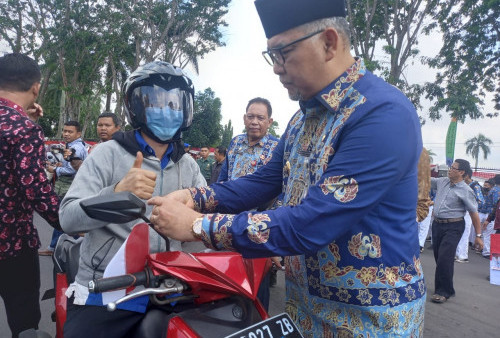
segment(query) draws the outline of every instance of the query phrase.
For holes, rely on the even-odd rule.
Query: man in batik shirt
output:
[[[24,54],[14,53],[0,56],[0,208],[0,295],[4,302],[9,325],[13,337],[17,337],[23,330],[37,329],[41,316],[39,300],[40,276],[40,266],[37,251],[40,246],[40,240],[36,229],[33,224],[33,211],[37,212],[50,224],[60,229],[58,217],[59,200],[46,175],[44,168],[45,156],[44,137],[42,128],[33,121],[43,115],[43,110],[35,101],[39,93],[41,76],[40,70],[36,62]]]
[[[207,247],[241,252],[244,257],[286,256],[286,310],[306,337],[360,336],[381,337],[393,336],[412,337],[423,336],[426,291],[419,254],[416,218],[417,192],[417,165],[422,149],[421,131],[418,116],[412,104],[400,91],[369,72],[361,59],[350,55],[349,26],[345,18],[345,8],[343,0],[256,0],[256,5],[268,39],[265,53],[292,100],[299,100],[300,110],[293,116],[270,161],[252,174],[235,180],[202,188],[178,191],[164,197],[153,198],[147,203],[157,205],[150,218],[157,230],[170,237],[185,241],[202,240]],[[284,206],[261,212],[245,211],[281,194]]]
[[[230,144],[227,155],[222,167],[219,177],[219,181],[223,182],[229,180],[233,180],[243,176],[252,174],[260,167],[266,164],[272,157],[272,152],[278,143],[278,139],[267,132],[273,121],[272,117],[272,107],[268,99],[257,97],[250,100],[247,105],[245,114],[243,118],[246,132],[233,138]],[[272,269],[266,275],[261,283],[258,293],[258,297],[267,311],[269,306],[270,294],[269,290],[271,278],[275,278],[276,270]],[[263,210],[272,205],[272,200],[260,205],[258,210]]]
[[[239,177],[254,173],[260,167],[268,162],[272,156],[272,152],[278,143],[278,139],[267,132],[273,121],[272,117],[272,108],[270,102],[266,99],[258,97],[249,101],[246,108],[246,112],[243,118],[246,132],[233,138],[229,146],[227,156],[220,173],[218,181],[222,181],[233,180]]]
[[[495,184],[490,190],[485,198],[485,207],[479,210],[483,212],[481,220],[483,230],[484,240],[484,247],[482,253],[483,257],[489,258],[490,254],[491,237],[490,236],[495,233],[494,226],[494,222],[485,222],[489,214],[490,214],[494,211],[497,204],[498,200],[500,200],[500,173],[493,178]]]

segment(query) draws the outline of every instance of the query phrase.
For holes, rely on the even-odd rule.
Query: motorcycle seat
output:
[[[83,240],[83,237],[74,238],[67,234],[62,234],[59,239],[55,248],[53,258],[54,264],[54,268],[56,273],[66,273],[68,284],[74,282],[79,267],[80,247]]]

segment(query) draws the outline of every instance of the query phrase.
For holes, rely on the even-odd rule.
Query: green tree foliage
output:
[[[477,172],[479,155],[482,151],[485,161],[490,153],[490,149],[488,145],[492,144],[491,140],[483,135],[484,134],[479,133],[478,136],[472,138],[466,141],[466,154],[470,155],[475,161],[475,168]]]
[[[280,136],[281,135],[277,134],[277,131],[279,127],[279,126],[278,122],[275,120],[274,119],[268,130],[269,133],[274,136],[278,138],[280,138]]]
[[[215,97],[215,94],[212,89],[208,88],[203,92],[198,92],[195,97],[195,110],[193,118],[193,122],[190,129],[183,133],[183,140],[195,147],[207,146],[214,147],[220,145],[221,143],[222,128],[220,123],[222,118],[221,111],[221,102],[219,98]]]
[[[231,120],[230,121],[229,119],[228,124],[224,125],[222,133],[222,137],[220,145],[225,147],[228,148],[231,141],[233,137],[233,128]]]
[[[223,21],[230,0],[110,0],[105,2],[82,0],[8,0],[0,2],[0,36],[8,45],[12,51],[21,52],[31,55],[42,65],[43,79],[39,101],[44,108],[46,117],[52,119],[42,125],[47,135],[57,135],[66,120],[79,120],[83,125],[84,130],[92,130],[92,123],[104,109],[109,110],[114,102],[115,113],[124,119],[120,89],[125,79],[138,65],[158,59],[183,67],[190,63],[197,69],[197,59],[219,46],[223,45],[221,28],[227,24]]]
[[[438,55],[428,60],[430,66],[439,70],[435,83],[426,84],[427,97],[435,102],[430,112],[431,120],[439,119],[443,110],[449,112],[451,116],[462,122],[467,118],[476,119],[485,116],[492,117],[497,116],[498,112],[487,112],[483,114],[484,99],[487,93],[494,94],[495,111],[500,110],[500,50],[498,44],[500,40],[500,0],[440,0],[436,21],[443,33],[443,45]]]
[[[418,37],[421,32],[428,32],[428,20],[434,12],[436,5],[436,0],[411,0],[407,1],[397,0],[347,0],[346,3],[349,23],[351,28],[352,44],[355,54],[363,58],[368,69],[380,73],[385,80],[401,89],[407,95],[417,108],[421,108],[420,99],[423,90],[420,85],[410,83],[404,76],[403,70],[419,55],[418,44]],[[382,57],[374,55],[381,48],[386,55]]]

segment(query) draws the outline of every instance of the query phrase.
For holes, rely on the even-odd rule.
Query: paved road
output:
[[[444,337],[499,337],[500,326],[498,313],[500,301],[500,286],[491,285],[486,279],[489,267],[489,261],[471,252],[469,256],[470,263],[464,264],[455,263],[455,286],[457,295],[444,304],[435,304],[429,301],[426,305],[425,330],[424,334],[425,338]],[[271,290],[270,314],[274,315],[283,312],[283,301],[285,297],[283,273],[278,272],[278,285]],[[433,282],[435,265],[431,250],[426,250],[422,255],[422,262],[428,290],[428,300],[433,290]],[[50,319],[50,315],[54,309],[53,300],[41,301],[42,317],[39,327],[54,336],[55,332],[55,326]],[[46,290],[52,287],[52,260],[48,257],[41,257],[41,295]],[[44,246],[50,242],[51,228],[40,218],[36,216],[36,221],[40,234],[41,240]],[[10,338],[10,333],[7,325],[3,303],[0,299],[0,338]]]

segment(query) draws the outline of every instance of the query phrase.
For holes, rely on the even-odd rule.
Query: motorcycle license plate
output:
[[[290,338],[303,338],[303,337],[292,320],[285,312],[281,314],[273,317],[253,325],[226,337],[227,338],[279,338],[283,337]]]

